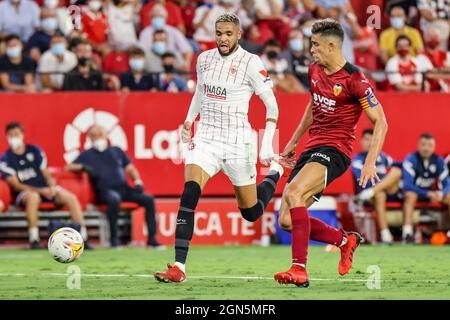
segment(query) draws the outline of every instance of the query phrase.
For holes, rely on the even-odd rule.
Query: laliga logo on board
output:
[[[118,147],[125,151],[128,149],[128,143],[126,135],[124,131],[119,124],[119,119],[114,115],[108,112],[102,111],[97,111],[92,108],[88,108],[77,115],[72,123],[66,125],[64,132],[64,147],[65,151],[64,158],[67,163],[74,161],[83,149],[89,149],[91,146],[91,141],[87,139],[82,147],[82,135],[87,133],[90,127],[94,125],[100,125],[106,130],[110,144]]]

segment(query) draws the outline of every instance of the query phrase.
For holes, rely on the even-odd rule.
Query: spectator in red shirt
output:
[[[107,42],[108,24],[106,15],[102,11],[102,0],[89,0],[86,7],[83,11],[81,20],[82,24],[82,31],[89,41],[93,44],[94,48],[101,52],[105,55],[109,50]]]
[[[151,22],[151,14],[154,4],[160,4],[165,7],[168,13],[166,22],[167,24],[177,28],[184,34],[186,34],[186,30],[181,10],[179,6],[172,1],[160,0],[150,0],[142,9],[140,14],[141,18],[141,30],[148,26]]]
[[[109,53],[104,57],[103,62],[103,71],[106,72],[116,74],[120,74],[129,70],[128,58],[128,53],[126,52],[121,51],[116,48],[114,48],[112,52]]]
[[[450,52],[445,51],[440,49],[441,38],[442,38],[440,30],[436,27],[430,26],[425,32],[424,36],[425,40],[425,50],[424,54],[428,57],[434,67],[433,72],[427,74],[427,78],[430,83],[430,91],[438,91],[449,92],[450,82],[450,74],[447,72],[450,72]]]
[[[195,15],[196,7],[195,3],[192,2],[194,1],[186,0],[178,0],[178,4],[180,8],[184,26],[186,31],[185,34],[187,38],[192,38],[195,30],[193,26],[193,22]]]
[[[352,40],[354,50],[355,64],[369,70],[373,71],[378,69],[377,63],[378,59],[379,52],[378,39],[375,31],[373,28],[365,26],[360,28],[360,33],[358,37]]]

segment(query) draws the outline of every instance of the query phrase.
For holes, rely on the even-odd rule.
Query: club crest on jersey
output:
[[[237,72],[238,68],[238,66],[236,65],[232,65],[230,68],[230,72],[231,74],[235,74]]]
[[[335,96],[338,96],[342,91],[342,85],[338,83],[339,84],[335,84],[333,88],[333,92]]]
[[[188,150],[192,151],[195,147],[195,143],[191,141],[188,146]]]
[[[207,97],[222,100],[226,100],[227,98],[227,93],[226,88],[223,88],[219,86],[210,85],[208,84],[204,84],[204,93]]]

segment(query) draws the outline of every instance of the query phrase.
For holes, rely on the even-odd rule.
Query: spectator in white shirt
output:
[[[151,12],[152,20],[152,24],[141,31],[139,38],[139,44],[147,52],[152,50],[153,44],[153,35],[156,30],[164,30],[167,36],[167,46],[166,51],[175,52],[179,53],[183,60],[183,64],[181,68],[184,71],[189,71],[191,64],[193,54],[193,50],[185,36],[176,28],[166,24],[167,10],[161,5],[155,4]]]
[[[137,41],[136,31],[134,21],[136,10],[131,0],[114,0],[109,2],[105,9],[104,9],[108,19],[109,35],[109,40],[111,45],[123,51],[127,51],[132,46],[136,45]]]
[[[75,54],[67,49],[67,43],[65,38],[62,34],[58,33],[53,35],[51,41],[50,49],[43,54],[39,60],[38,71],[40,74],[40,78],[43,91],[53,91],[60,90],[62,87],[64,79],[64,74],[72,70],[77,64],[77,59]]]
[[[57,21],[58,19],[58,29],[67,37],[74,29],[74,21],[76,25],[76,20],[73,20],[68,14],[76,14],[76,11],[70,12],[72,11],[65,7],[65,1],[61,0],[44,0],[43,3],[42,8],[45,8],[55,10]],[[78,9],[73,9],[76,10]]]
[[[5,0],[0,3],[0,36],[12,34],[17,34],[24,43],[26,43],[40,23],[40,10],[35,1],[27,0]]]

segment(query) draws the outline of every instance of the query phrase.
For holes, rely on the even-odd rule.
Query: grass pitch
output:
[[[282,246],[260,247],[253,246],[237,247],[191,247],[188,268],[188,281],[181,284],[168,284],[156,282],[152,276],[155,271],[164,269],[166,263],[173,260],[173,248],[163,251],[139,248],[105,249],[84,252],[79,261],[71,264],[62,264],[54,261],[45,250],[35,251],[0,249],[0,299],[216,299],[220,300],[233,299],[407,299],[450,299],[450,248],[429,246],[362,246],[356,251],[353,269],[344,277],[339,276],[337,270],[339,252],[326,252],[322,246],[310,247],[308,268],[311,286],[307,289],[280,285],[273,280],[273,273],[289,268],[290,247]],[[67,278],[67,267],[78,266],[81,271],[80,289],[71,289],[66,288]],[[380,288],[370,290],[367,285],[368,278],[374,280],[374,275],[368,272],[369,266],[378,266],[380,271]],[[377,282],[369,281],[373,286]]]

